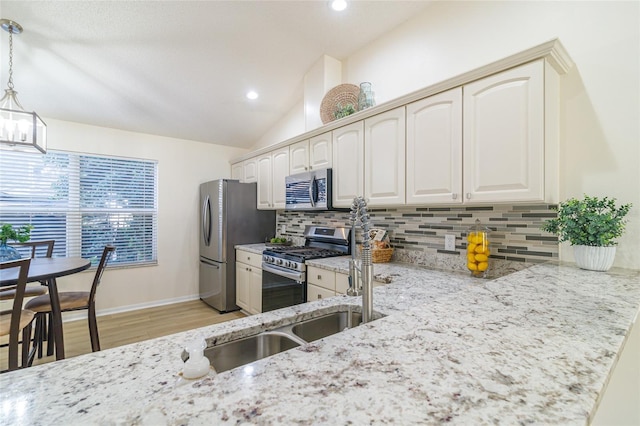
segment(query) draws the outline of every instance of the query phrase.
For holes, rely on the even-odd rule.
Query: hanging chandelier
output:
[[[0,149],[46,153],[46,125],[36,113],[25,111],[17,99],[17,93],[14,89],[13,78],[13,34],[20,34],[23,30],[19,23],[6,19],[0,19],[1,28],[9,33],[9,70],[7,88],[4,95],[0,101]]]

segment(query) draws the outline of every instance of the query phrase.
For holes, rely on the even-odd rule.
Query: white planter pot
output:
[[[578,267],[589,270],[598,271],[606,271],[610,269],[614,261],[616,250],[616,246],[602,247],[577,245],[574,248],[574,256]]]

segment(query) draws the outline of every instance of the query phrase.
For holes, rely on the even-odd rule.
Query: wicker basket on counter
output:
[[[390,261],[392,257],[393,253],[393,248],[372,248],[372,263],[386,263]]]

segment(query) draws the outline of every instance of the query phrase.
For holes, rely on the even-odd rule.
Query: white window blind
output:
[[[20,226],[29,224],[35,226],[31,234],[32,240],[55,239],[54,256],[79,256],[92,259],[94,265],[98,262],[105,245],[110,244],[117,248],[109,264],[130,265],[156,263],[157,217],[157,162],[153,161],[50,151],[45,155],[0,150],[0,222]]]

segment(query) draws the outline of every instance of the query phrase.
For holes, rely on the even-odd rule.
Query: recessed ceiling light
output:
[[[259,96],[257,92],[253,91],[249,91],[248,93],[247,91],[246,97],[251,100],[254,100],[258,98]]]
[[[331,8],[336,11],[342,11],[346,9],[348,5],[346,0],[335,0],[331,1]]]

